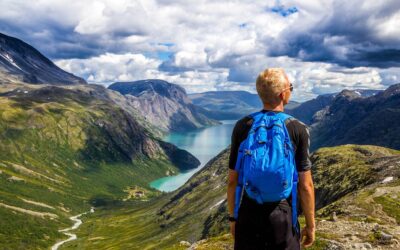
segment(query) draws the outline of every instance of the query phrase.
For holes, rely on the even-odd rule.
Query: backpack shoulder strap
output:
[[[253,121],[259,120],[257,119],[261,118],[264,114],[264,113],[260,111],[259,111],[252,113],[247,116],[253,119]]]
[[[294,119],[292,116],[283,112],[280,112],[275,115],[281,119],[281,120],[286,121],[288,119],[292,118]]]

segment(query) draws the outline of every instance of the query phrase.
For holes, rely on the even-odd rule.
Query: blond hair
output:
[[[285,89],[285,85],[288,80],[284,71],[282,68],[269,68],[261,72],[257,78],[256,83],[256,89],[260,98],[264,104],[267,103],[271,105],[278,105],[281,100],[278,95]]]

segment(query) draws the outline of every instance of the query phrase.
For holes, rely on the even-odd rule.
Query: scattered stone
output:
[[[192,245],[187,241],[180,241],[179,245],[183,247],[189,247]]]
[[[345,246],[343,244],[336,241],[330,240],[326,246],[325,246],[324,250],[345,250]]]
[[[355,243],[351,245],[352,250],[353,249],[362,250],[372,249],[372,245],[369,243]]]
[[[199,244],[203,244],[207,242],[207,239],[203,239],[197,242]]]
[[[364,247],[367,249],[372,249],[372,245],[369,243],[364,243]]]
[[[331,221],[336,222],[337,220],[336,212],[332,212],[330,219]]]
[[[393,240],[393,235],[388,234],[384,232],[380,232],[380,236],[379,240],[383,243],[387,243],[391,242],[392,238]]]
[[[353,241],[357,241],[359,238],[357,236],[353,235],[349,238]]]
[[[394,177],[393,179],[393,176],[388,176],[390,177],[387,177],[383,180],[381,182],[382,184],[387,183],[393,181]]]
[[[10,181],[26,181],[24,179],[16,176],[12,176],[7,179]]]

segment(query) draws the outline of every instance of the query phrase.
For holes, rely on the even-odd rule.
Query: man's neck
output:
[[[279,111],[283,112],[284,111],[284,107],[283,103],[280,103],[279,105],[272,107],[271,105],[265,104],[264,103],[263,109],[266,110],[275,111]]]

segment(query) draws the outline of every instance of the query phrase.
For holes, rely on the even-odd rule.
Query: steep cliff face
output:
[[[87,83],[83,79],[64,71],[58,67],[51,61],[30,45],[16,38],[0,33],[0,82],[4,83],[17,82],[23,82],[37,84],[43,83],[56,84],[83,84]]]
[[[180,86],[160,80],[144,80],[133,82],[115,83],[109,86],[109,89],[117,91],[126,96],[132,106],[141,112],[148,122],[160,128],[164,131],[184,131],[201,127],[218,124],[218,122],[208,118],[197,109],[199,108],[192,104],[191,100],[187,96],[185,90]]]

